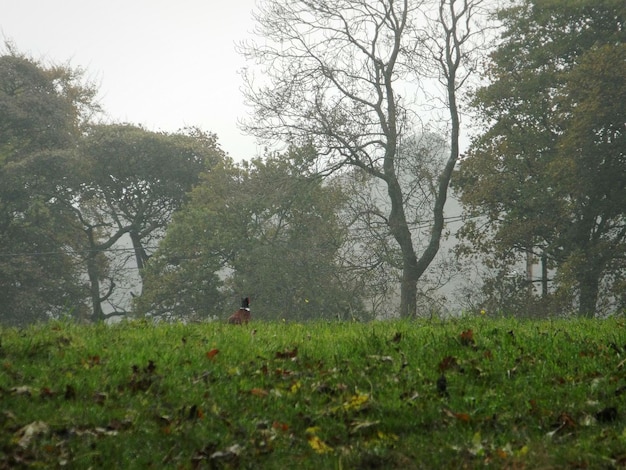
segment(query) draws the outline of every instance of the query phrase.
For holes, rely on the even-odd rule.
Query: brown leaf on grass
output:
[[[562,412],[559,416],[558,420],[560,424],[570,428],[576,427],[576,424],[574,420],[568,413],[564,412]]]
[[[272,427],[273,429],[285,432],[289,430],[289,426],[288,424],[277,421],[275,421],[272,423]]]
[[[277,359],[293,359],[297,357],[298,352],[298,348],[297,346],[290,350],[288,349],[281,351],[276,352],[275,357]]]
[[[529,403],[530,407],[530,414],[536,416],[541,416],[542,412],[536,400],[534,399],[530,399],[528,403]]]
[[[547,433],[547,437],[552,437],[563,430],[568,429],[572,429],[576,427],[576,423],[572,417],[566,412],[562,412],[559,416],[556,424],[554,425],[556,426],[554,430]]]
[[[465,413],[458,413],[451,410],[447,408],[443,408],[442,410],[446,416],[462,422],[470,422],[471,418],[469,414]]]
[[[88,358],[81,361],[83,366],[86,368],[92,368],[101,364],[101,359],[99,355],[92,355],[94,356],[89,356]]]
[[[440,362],[438,366],[440,372],[443,372],[450,369],[458,367],[458,362],[456,358],[452,356],[445,356]]]
[[[287,369],[280,368],[276,368],[274,371],[274,375],[277,377],[288,377],[294,375],[295,373],[294,371]]]
[[[259,388],[254,388],[250,390],[250,394],[251,394],[258,397],[267,397],[269,394],[270,393],[266,390]]]
[[[219,353],[219,349],[213,348],[215,349],[212,349],[206,353],[206,357],[211,360],[215,360],[215,356]]]
[[[472,346],[475,344],[473,330],[469,329],[464,331],[460,334],[460,341],[462,345],[467,346]]]
[[[52,398],[56,395],[55,394],[49,387],[43,387],[40,391],[40,397],[43,399]]]

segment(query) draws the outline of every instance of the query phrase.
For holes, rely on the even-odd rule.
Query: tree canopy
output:
[[[273,155],[239,166],[228,160],[209,171],[201,183],[193,190],[189,204],[173,218],[163,242],[148,265],[144,295],[136,300],[139,310],[147,314],[175,317],[192,317],[223,316],[230,308],[234,308],[240,295],[250,295],[254,311],[262,312],[262,319],[284,318],[298,320],[320,317],[336,317],[338,313],[348,316],[360,314],[360,295],[347,280],[342,279],[337,254],[344,240],[345,229],[337,214],[345,199],[341,190],[330,182],[325,183],[309,170],[312,148],[292,149],[286,156]]]
[[[615,281],[623,277],[626,242],[626,190],[623,177],[626,173],[626,107],[626,7],[623,2],[611,0],[573,2],[525,0],[498,12],[498,18],[504,25],[502,41],[490,58],[488,69],[489,84],[478,89],[474,96],[475,108],[486,124],[485,130],[474,140],[470,151],[462,163],[458,179],[463,201],[471,215],[484,215],[486,219],[477,219],[467,224],[463,232],[475,249],[488,253],[505,264],[522,256],[542,257],[548,268],[554,268],[552,296],[576,294],[579,313],[592,316],[597,312],[599,292],[603,289],[615,300]]]
[[[46,319],[49,315],[75,310],[80,312],[82,284],[71,251],[75,245],[71,232],[74,216],[53,194],[63,185],[72,170],[68,164],[71,159],[85,120],[98,109],[94,101],[95,91],[93,87],[83,82],[81,71],[59,66],[47,67],[11,50],[0,57],[0,316],[5,323],[21,324]]]
[[[119,301],[119,286],[127,282],[129,266],[135,265],[139,276],[149,255],[163,235],[173,213],[180,208],[202,172],[219,162],[224,156],[214,135],[192,128],[175,133],[152,132],[129,124],[96,124],[92,118],[100,110],[95,101],[96,88],[83,82],[81,70],[68,67],[47,66],[10,50],[0,58],[0,244],[0,317],[4,323],[22,324],[63,314],[100,321],[110,316],[128,313]],[[122,254],[124,239],[133,247],[134,263],[129,263]],[[110,311],[103,311],[106,302]]]

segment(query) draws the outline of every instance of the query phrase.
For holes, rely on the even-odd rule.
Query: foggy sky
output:
[[[176,131],[185,126],[196,126],[217,134],[222,148],[237,160],[250,158],[261,152],[252,137],[243,136],[236,126],[237,119],[244,119],[246,111],[240,90],[241,80],[237,72],[245,65],[244,60],[235,50],[235,42],[244,40],[253,27],[251,12],[256,0],[216,1],[212,0],[54,0],[0,0],[0,37],[15,44],[17,50],[45,63],[60,63],[85,69],[87,77],[100,89],[99,100],[112,121],[144,125],[149,130]]]

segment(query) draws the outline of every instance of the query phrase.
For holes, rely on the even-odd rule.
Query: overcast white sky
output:
[[[98,85],[101,103],[111,120],[142,125],[150,130],[176,131],[185,126],[198,126],[217,135],[222,148],[237,160],[250,158],[262,152],[253,138],[242,135],[235,124],[247,113],[240,90],[241,81],[238,71],[245,65],[243,59],[235,50],[235,43],[245,38],[253,28],[251,13],[257,0],[0,0],[0,39],[12,41],[19,51],[40,60],[85,68],[88,77]]]

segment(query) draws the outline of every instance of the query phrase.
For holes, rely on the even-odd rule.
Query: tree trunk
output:
[[[404,318],[416,316],[417,296],[417,283],[419,276],[417,269],[417,257],[414,248],[411,233],[407,223],[404,208],[402,191],[399,183],[391,165],[387,170],[387,188],[391,203],[391,209],[388,221],[390,231],[400,248],[402,255],[402,275],[400,289],[400,316]]]
[[[96,253],[89,253],[87,260],[87,268],[90,285],[90,295],[92,307],[92,321],[97,322],[103,321],[105,318],[104,313],[102,309],[100,295],[100,283],[96,258]]]
[[[144,270],[145,264],[148,259],[148,256],[141,242],[141,238],[138,233],[133,230],[132,229],[129,233],[132,242],[136,260],[138,273],[141,279],[141,291],[143,288],[144,274]],[[142,293],[140,291],[139,295]]]
[[[417,313],[417,284],[418,278],[414,275],[416,274],[415,265],[416,260],[413,257],[412,261],[409,256],[409,259],[405,259],[402,273],[401,286],[401,295],[400,316],[403,318],[408,318],[415,317]]]
[[[578,276],[579,292],[579,308],[578,310],[579,316],[590,318],[594,317],[596,313],[596,307],[599,293],[600,275],[598,270],[588,266],[583,266]]]
[[[547,254],[543,251],[541,258],[541,292],[542,298],[548,298],[548,263]]]

